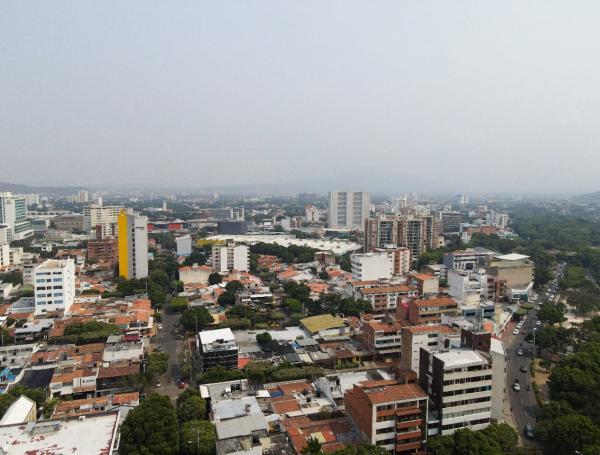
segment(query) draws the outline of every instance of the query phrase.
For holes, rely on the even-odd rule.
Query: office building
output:
[[[413,259],[417,258],[426,251],[437,248],[439,243],[440,225],[439,221],[432,216],[428,215],[380,215],[376,217],[367,219],[365,223],[365,251],[371,251],[376,248],[383,248],[387,245],[394,245],[409,248]]]
[[[8,226],[8,242],[22,240],[31,237],[34,233],[29,221],[27,219],[27,204],[25,198],[21,196],[14,196],[9,192],[0,193],[0,224]]]
[[[486,213],[486,225],[491,226],[497,227],[502,229],[506,229],[508,227],[510,220],[509,214],[502,212],[492,211]]]
[[[118,219],[118,240],[119,262],[119,275],[127,279],[138,278],[144,278],[148,276],[148,232],[147,227],[148,221],[146,216],[141,216],[130,209],[121,209]]]
[[[61,215],[55,217],[51,220],[51,224],[58,230],[73,232],[82,232],[84,228],[84,219],[83,215],[79,214],[67,214]]]
[[[226,273],[232,271],[236,271],[245,272],[249,271],[250,266],[249,261],[249,250],[248,246],[230,242],[225,245],[213,245],[212,250],[212,266],[214,271],[221,273]]]
[[[86,190],[79,190],[77,194],[77,201],[80,203],[88,203],[89,201],[89,192]]]
[[[435,324],[437,325],[421,325],[404,327],[401,333],[401,348],[400,367],[404,370],[411,370],[419,376],[420,351],[422,347],[432,352],[453,347],[461,347],[461,339],[460,332],[447,325]]]
[[[329,192],[328,221],[329,228],[356,229],[362,230],[366,219],[368,219],[370,212],[370,198],[369,193],[365,192],[337,191]]]
[[[441,212],[442,229],[442,233],[447,235],[452,234],[460,234],[461,231],[462,215],[460,212]]]
[[[177,255],[182,256],[189,257],[192,253],[192,240],[191,235],[188,234],[183,236],[177,237],[175,238]]]
[[[199,364],[201,371],[205,371],[212,367],[221,366],[227,369],[238,369],[238,358],[239,350],[232,332],[228,327],[224,329],[208,330],[201,331],[198,335],[197,340],[199,360]]]
[[[38,194],[32,193],[29,193],[25,194],[20,194],[16,196],[24,198],[27,206],[28,207],[35,205],[39,205],[40,203],[40,195]]]
[[[400,314],[401,319],[408,319],[409,322],[414,325],[435,324],[440,324],[442,321],[442,315],[446,315],[457,314],[458,304],[454,299],[447,297],[437,297],[439,298],[434,298],[410,301],[408,305],[408,315]],[[405,307],[399,307],[399,311],[404,311]]]
[[[422,348],[420,353],[419,380],[421,387],[428,393],[430,410],[428,432],[430,436],[437,435],[449,435],[462,428],[468,428],[475,431],[484,429],[490,424],[492,411],[492,365],[490,356],[481,352],[470,349],[455,349],[439,352],[432,352]]]
[[[88,232],[93,228],[99,225],[108,225],[117,223],[121,210],[125,207],[121,206],[104,206],[101,204],[91,204],[83,208],[83,231]]]
[[[417,383],[403,383],[391,381],[364,381],[354,385],[352,389],[346,391],[344,400],[347,415],[352,419],[360,434],[362,440],[396,454],[413,454],[422,453],[424,443],[427,439],[427,420],[428,398],[427,394]]]
[[[520,254],[512,253],[513,254],[499,255],[495,256],[490,262],[487,272],[489,276],[493,277],[496,282],[497,297],[503,297],[511,301],[524,300],[528,300],[533,286],[534,274],[535,266],[528,256]]]
[[[352,275],[354,280],[363,281],[385,279],[389,279],[393,276],[394,263],[392,257],[386,253],[364,253],[360,254],[354,254],[350,255]]]
[[[73,303],[75,295],[75,264],[73,259],[68,259],[64,260],[46,260],[35,268],[34,275],[34,281],[35,315],[43,315],[58,312],[68,313],[69,309]]]

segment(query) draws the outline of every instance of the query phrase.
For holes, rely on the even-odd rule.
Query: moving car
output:
[[[518,335],[520,332],[521,331],[517,328],[513,331],[513,335]]]
[[[516,351],[518,356],[522,356],[523,354],[523,350],[521,349],[519,349]]]
[[[513,389],[515,392],[519,392],[521,390],[520,385],[518,382],[518,380],[514,380],[516,381],[513,384]]]
[[[541,321],[537,320],[539,321],[536,321],[536,326],[540,326],[541,325]]]
[[[532,425],[529,424],[525,426],[524,431],[526,437],[530,439],[534,439],[535,437]]]
[[[520,370],[522,373],[526,373],[527,371],[527,367],[525,365],[521,365]]]

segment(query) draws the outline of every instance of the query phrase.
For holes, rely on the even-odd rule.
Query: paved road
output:
[[[157,335],[152,341],[155,345],[159,346],[162,351],[169,355],[168,366],[167,373],[161,377],[161,387],[157,390],[159,393],[167,395],[172,398],[176,398],[180,391],[177,386],[177,379],[178,370],[177,355],[183,342],[177,338],[174,332],[178,316],[163,309],[161,313],[163,329],[159,330]]]

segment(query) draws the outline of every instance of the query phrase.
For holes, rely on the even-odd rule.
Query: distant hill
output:
[[[76,193],[79,188],[77,187],[61,187],[31,186],[27,185],[10,183],[6,182],[0,182],[0,192],[10,192],[19,194],[20,193],[26,194],[27,193],[35,193],[47,195],[55,195],[59,196],[68,195]]]
[[[579,202],[584,203],[591,203],[600,204],[600,191],[596,191],[598,192],[589,193],[579,196],[575,199]]]

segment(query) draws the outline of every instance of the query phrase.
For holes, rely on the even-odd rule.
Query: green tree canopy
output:
[[[186,399],[180,400],[178,396],[177,402],[176,411],[179,422],[182,423],[194,420],[201,420],[205,418],[206,410],[206,401],[200,396],[190,396]]]
[[[167,396],[152,394],[141,402],[139,406],[129,412],[121,427],[121,435],[119,453],[126,455],[176,455],[179,450],[179,439],[177,419],[174,407]]]
[[[209,285],[213,285],[220,284],[222,281],[222,277],[219,273],[215,272],[214,272],[210,274],[208,279]]]
[[[201,330],[213,322],[213,318],[206,308],[202,307],[193,307],[188,309],[183,312],[180,318],[180,323],[186,330],[190,331]]]
[[[237,280],[234,280],[227,283],[225,289],[229,292],[236,294],[244,289],[244,287],[241,282]]]
[[[211,422],[203,420],[194,420],[183,423],[181,430],[181,455],[213,455],[215,451],[216,436],[214,426]]]

